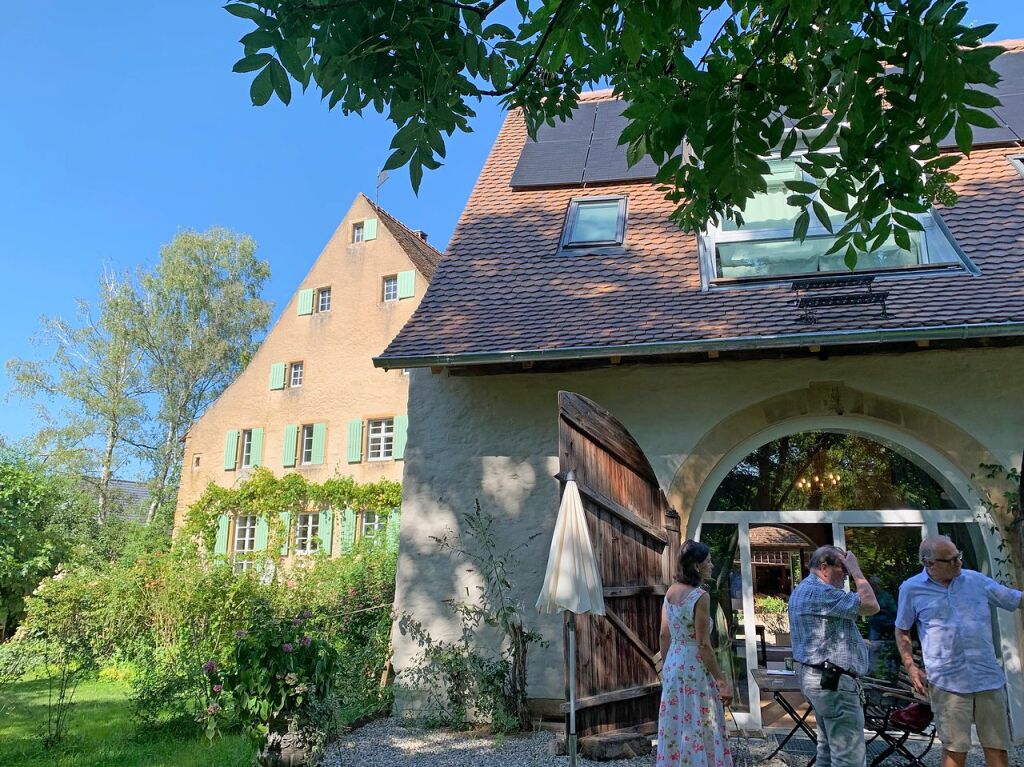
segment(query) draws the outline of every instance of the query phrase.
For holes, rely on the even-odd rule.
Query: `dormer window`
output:
[[[562,248],[570,248],[618,246],[623,245],[626,220],[626,198],[621,196],[606,197],[577,198],[570,201],[563,232]]]
[[[738,228],[734,221],[723,221],[720,226],[710,226],[701,243],[703,266],[710,282],[746,280],[785,279],[802,276],[849,272],[842,252],[827,254],[835,241],[835,236],[814,217],[803,242],[793,238],[794,223],[801,210],[786,203],[791,192],[784,186],[786,181],[806,180],[801,169],[791,160],[774,160],[769,162],[773,173],[766,179],[768,190],[749,200],[743,213],[743,226]],[[922,224],[923,231],[910,231],[910,249],[901,248],[891,237],[871,252],[858,254],[857,271],[883,272],[933,266],[967,266],[968,262],[936,215],[929,212],[914,217]],[[844,222],[844,213],[825,207],[836,232]]]

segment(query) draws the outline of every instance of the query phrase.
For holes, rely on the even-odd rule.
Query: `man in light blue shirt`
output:
[[[1010,742],[1004,672],[996,657],[991,630],[991,607],[1012,610],[1024,608],[1024,598],[1021,591],[1003,586],[979,572],[962,569],[962,554],[947,536],[930,536],[921,543],[920,555],[924,570],[901,584],[895,623],[897,647],[915,690],[923,696],[927,688],[943,748],[942,767],[963,767],[971,745],[971,724],[975,725],[983,748],[987,767],[1007,767]],[[925,673],[914,662],[909,630],[916,624],[921,642]]]

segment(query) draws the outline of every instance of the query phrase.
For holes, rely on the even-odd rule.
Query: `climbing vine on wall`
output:
[[[202,496],[190,506],[180,536],[179,545],[197,545],[213,553],[219,522],[224,515],[233,516],[251,515],[266,521],[268,533],[267,546],[261,555],[273,558],[287,540],[286,519],[295,520],[299,513],[316,512],[326,509],[352,509],[374,512],[385,518],[401,505],[401,484],[390,480],[359,484],[351,477],[333,477],[319,484],[310,482],[300,474],[293,473],[278,477],[266,468],[257,468],[247,480],[234,488],[225,488],[212,483],[208,485]]]

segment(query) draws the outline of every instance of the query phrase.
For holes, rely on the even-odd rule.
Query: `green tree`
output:
[[[445,137],[470,128],[474,103],[492,96],[508,107],[522,107],[530,130],[572,111],[583,87],[607,83],[630,104],[621,143],[627,143],[631,162],[648,153],[660,167],[659,176],[680,225],[693,231],[725,216],[739,220],[746,201],[766,188],[764,155],[777,148],[785,158],[801,145],[810,150],[798,162],[815,181],[788,181],[792,204],[802,209],[794,231],[802,239],[813,215],[832,231],[826,205],[849,214],[833,251],[846,250],[847,262],[893,235],[901,246],[910,247],[908,230],[921,228],[912,215],[936,201],[951,203],[956,155],[939,156],[939,142],[953,130],[961,152],[971,150],[972,126],[995,127],[994,118],[979,109],[999,104],[995,98],[970,86],[998,82],[989,64],[1001,49],[979,46],[996,25],[965,26],[967,3],[944,0],[603,0],[582,3],[571,0],[263,0],[244,0],[225,6],[230,13],[252,21],[256,28],[240,39],[245,51],[234,71],[255,74],[249,91],[254,105],[264,105],[274,96],[288,104],[293,80],[305,89],[312,82],[330,106],[358,114],[368,107],[387,114],[397,128],[385,169],[408,165],[413,186],[418,189],[424,168],[436,168],[445,155]],[[837,154],[819,151],[835,145]]]
[[[87,539],[90,530],[89,499],[82,494],[80,485],[48,472],[39,464],[30,462],[5,449],[0,452],[0,641],[24,616],[24,600],[36,587],[42,579],[50,575],[58,564],[71,558],[81,541]]]
[[[270,318],[271,305],[259,296],[270,273],[268,264],[256,257],[253,239],[215,227],[205,232],[183,231],[161,250],[160,259],[154,270],[144,272],[119,295],[119,312],[125,316],[130,339],[144,360],[147,386],[156,398],[152,428],[155,438],[144,452],[152,467],[151,500],[146,521],[152,521],[161,507],[172,499],[180,473],[185,431],[239,374],[259,345]]]
[[[101,278],[99,299],[95,307],[84,301],[78,301],[77,321],[73,323],[61,318],[42,317],[42,331],[36,342],[53,344],[53,355],[46,361],[13,359],[6,364],[15,384],[11,392],[32,400],[41,397],[60,404],[62,408],[56,415],[40,402],[38,409],[44,426],[37,435],[37,448],[69,473],[95,477],[98,516],[101,521],[109,515],[112,505],[110,480],[127,459],[145,417],[143,360],[138,348],[133,343],[121,307],[125,283],[108,273]]]

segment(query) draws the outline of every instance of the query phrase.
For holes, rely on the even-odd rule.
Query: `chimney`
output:
[[[420,239],[425,242],[428,240],[428,235],[425,231],[421,230],[411,230],[414,235],[416,235]]]

